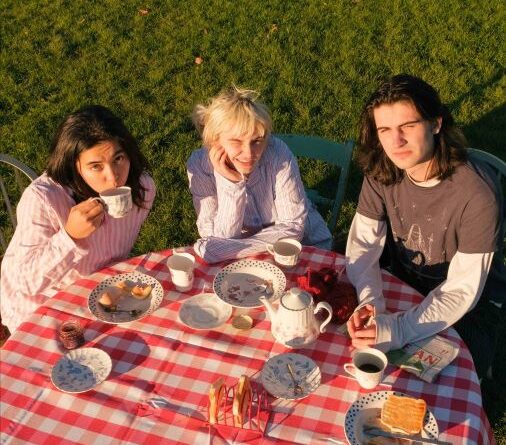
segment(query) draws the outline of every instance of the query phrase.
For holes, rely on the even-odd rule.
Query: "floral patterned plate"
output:
[[[91,293],[88,300],[88,306],[91,312],[101,321],[112,324],[119,324],[139,320],[155,311],[159,306],[163,300],[164,292],[160,283],[154,278],[148,275],[134,271],[113,276],[104,280],[95,287]],[[109,287],[113,287],[120,282],[125,282],[132,286],[137,284],[152,285],[151,295],[145,299],[140,300],[130,296],[122,299],[118,304],[118,311],[106,311],[98,302],[105,290]]]
[[[240,260],[225,267],[216,275],[213,284],[214,291],[218,297],[226,303],[235,307],[252,308],[264,306],[260,300],[260,296],[265,296],[268,300],[273,301],[279,298],[285,290],[286,284],[286,278],[281,269],[274,265],[265,261],[253,260]]]
[[[379,418],[383,404],[392,393],[398,396],[406,396],[406,394],[395,391],[377,391],[366,394],[355,401],[348,410],[345,416],[345,435],[350,445],[360,445],[366,442],[368,437],[363,431],[364,424],[375,424]],[[420,437],[434,439],[438,439],[439,433],[438,425],[434,416],[428,409],[424,419],[424,426]],[[414,444],[419,442],[412,442]]]
[[[112,368],[112,362],[110,356],[103,350],[96,348],[82,348],[71,351],[59,359],[52,369],[51,374],[51,379],[54,385],[63,392],[72,393],[79,393],[87,391],[95,387],[106,379],[110,373]]]
[[[267,361],[262,370],[261,375],[261,380],[265,390],[275,397],[284,399],[293,400],[305,398],[319,387],[321,382],[321,372],[319,368],[313,360],[301,354],[293,353],[284,353],[272,357]],[[289,372],[288,367],[289,362],[291,364],[297,384],[302,388],[301,394],[296,394],[293,380]]]
[[[184,301],[179,311],[179,320],[186,325],[194,329],[212,329],[220,326],[226,322],[230,317],[232,313],[232,307],[216,297],[214,293],[204,293],[193,296]]]

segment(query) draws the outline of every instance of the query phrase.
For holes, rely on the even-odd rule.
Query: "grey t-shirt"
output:
[[[468,163],[457,167],[453,175],[431,187],[418,186],[405,176],[400,183],[386,186],[367,176],[364,180],[357,210],[362,215],[377,220],[387,220],[388,226],[387,245],[389,249],[392,272],[424,294],[435,288],[446,279],[449,263],[457,251],[464,253],[482,253],[498,251],[500,226],[499,221],[499,205],[492,189]],[[487,295],[487,301],[492,295]]]

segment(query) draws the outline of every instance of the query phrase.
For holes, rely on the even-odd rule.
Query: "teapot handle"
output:
[[[325,326],[331,321],[332,315],[332,308],[329,303],[325,302],[319,302],[316,306],[314,310],[314,314],[316,314],[321,308],[326,309],[329,313],[328,317],[321,323],[320,328],[320,333],[324,333],[325,331]]]

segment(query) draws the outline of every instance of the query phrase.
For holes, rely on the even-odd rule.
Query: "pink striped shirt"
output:
[[[155,195],[155,186],[151,177],[145,174],[141,179],[142,185],[147,189],[145,199],[145,209],[135,207],[126,217],[115,219],[106,214],[101,226],[87,238],[76,242],[67,233],[64,228],[71,208],[76,205],[68,189],[55,182],[44,173],[30,184],[24,192],[17,206],[17,217],[18,225],[2,261],[0,283],[0,306],[2,321],[12,332],[44,301],[82,276],[90,274],[109,264],[127,257],[149,212]]]

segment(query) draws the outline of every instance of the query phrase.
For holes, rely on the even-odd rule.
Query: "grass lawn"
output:
[[[418,75],[435,86],[449,105],[473,147],[487,150],[506,160],[504,146],[506,122],[505,91],[505,7],[503,1],[353,0],[315,1],[195,0],[191,1],[151,0],[144,4],[134,0],[70,1],[2,0],[0,7],[0,151],[12,154],[41,173],[44,168],[53,131],[64,115],[83,105],[97,102],[119,112],[140,142],[158,188],[156,203],[135,247],[134,254],[188,244],[197,237],[195,217],[187,184],[185,161],[200,142],[189,118],[194,105],[213,95],[231,82],[259,90],[272,112],[275,132],[313,134],[339,141],[356,138],[356,126],[361,106],[383,76],[404,72]],[[499,443],[506,443],[506,380],[504,372],[484,387],[484,401]],[[359,170],[353,168],[339,225],[342,245],[354,211],[361,182]],[[317,182],[313,168],[302,169],[307,180]],[[503,347],[498,360],[501,369],[506,368],[506,354]]]

